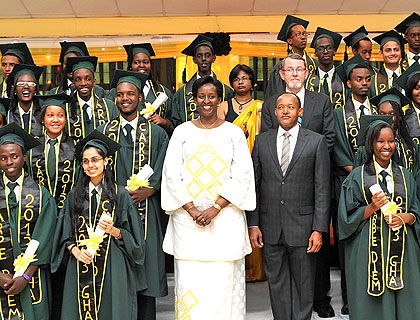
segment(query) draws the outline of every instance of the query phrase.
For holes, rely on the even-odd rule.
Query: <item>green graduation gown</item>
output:
[[[389,83],[388,75],[383,64],[382,64],[379,70],[379,71],[372,75],[371,82],[371,86],[370,90],[369,97],[374,97],[386,91],[391,88],[390,84]],[[404,66],[400,64],[399,70],[400,68],[400,74],[402,74],[405,70]],[[392,87],[394,87],[401,91],[402,89],[401,87],[396,84],[393,83]]]
[[[387,285],[387,275],[392,273],[387,271],[387,257],[389,248],[388,241],[391,230],[386,223],[380,210],[370,218],[362,221],[366,205],[371,202],[371,195],[368,187],[374,183],[363,185],[362,176],[366,181],[366,175],[362,175],[362,169],[369,170],[365,166],[356,168],[352,172],[343,183],[339,206],[338,226],[339,238],[344,242],[345,250],[345,264],[350,320],[407,320],[418,319],[420,312],[420,296],[419,292],[420,284],[420,253],[419,242],[420,238],[419,209],[419,202],[416,196],[416,186],[414,178],[406,169],[394,165],[392,168],[394,176],[394,182],[398,180],[395,174],[405,178],[406,186],[406,195],[403,182],[399,187],[397,181],[394,187],[401,189],[406,202],[402,210],[415,214],[418,218],[413,226],[406,225],[405,243],[403,247],[402,277],[404,287],[397,290],[390,289]],[[378,258],[379,263],[375,264],[370,261],[369,256],[375,257],[375,254],[369,253],[370,247],[380,247],[381,237],[383,246],[382,255],[384,280],[382,284],[383,293],[376,296],[368,294],[368,290],[375,290],[374,282],[377,278],[381,278],[380,273],[376,274],[374,270],[380,271],[381,259]],[[369,236],[373,229],[384,236],[374,238]],[[402,237],[402,227],[398,236]],[[397,238],[392,232],[392,240]]]
[[[10,319],[17,320],[23,318],[18,316],[22,310],[25,320],[49,320],[50,291],[49,270],[52,243],[57,214],[55,201],[44,187],[37,185],[31,177],[25,172],[23,178],[23,186],[21,186],[21,195],[16,195],[18,205],[6,201],[8,194],[4,185],[5,177],[3,173],[0,183],[0,202],[1,224],[0,247],[1,255],[0,264],[1,270],[5,270],[14,275],[13,264],[14,259],[26,250],[28,244],[31,239],[39,241],[39,246],[36,252],[36,260],[29,265],[39,266],[32,279],[20,294],[15,296],[7,295],[0,289],[2,319],[8,319],[9,312],[16,315]]]
[[[160,127],[148,121],[139,114],[135,136],[136,138],[132,145],[128,145],[126,141],[123,137],[124,133],[121,129],[120,119],[112,121],[99,129],[103,133],[121,144],[121,148],[117,152],[116,157],[113,161],[115,166],[116,182],[122,186],[127,186],[127,181],[131,175],[136,174],[140,168],[147,164],[154,170],[154,174],[149,178],[150,187],[158,191],[160,190],[161,177],[164,160],[168,143],[168,137],[165,131]],[[139,204],[138,208],[142,223],[144,227],[146,244],[145,268],[147,283],[147,289],[140,292],[142,295],[154,297],[166,296],[168,292],[166,278],[164,253],[162,249],[163,235],[159,216],[160,214],[160,196],[158,192]]]
[[[187,84],[178,89],[173,97],[171,109],[168,119],[171,125],[171,133],[175,127],[184,122],[199,118],[199,112],[194,100],[192,93],[192,88],[193,84],[198,78],[198,73],[195,73],[188,82]],[[234,91],[230,87],[223,83],[223,92],[222,101],[226,101],[234,97]],[[212,77],[216,78],[216,75],[212,72]]]
[[[80,267],[80,274],[84,275],[82,271],[87,270],[86,265],[78,262],[69,252],[67,248],[70,244],[75,243],[70,212],[70,204],[74,201],[85,201],[85,208],[89,208],[89,198],[75,199],[74,189],[69,193],[58,219],[52,253],[52,272],[56,271],[61,262],[68,260],[64,288],[62,315],[61,320],[93,319],[98,320],[107,319],[118,320],[122,319],[137,320],[136,279],[135,268],[144,262],[144,234],[140,224],[138,213],[132,200],[127,191],[121,187],[117,187],[118,206],[115,210],[113,216],[114,227],[121,229],[122,240],[118,240],[109,235],[105,238],[104,242],[108,239],[109,246],[103,278],[99,310],[97,314],[91,304],[85,309],[90,311],[91,318],[87,317],[81,317],[79,312],[78,263]],[[77,235],[84,224],[77,229]],[[101,212],[98,209],[97,220]],[[102,207],[100,200],[97,207]]]
[[[419,145],[420,145],[420,119],[416,111],[416,107],[415,107],[413,102],[412,102],[408,105],[403,107],[404,114],[404,118],[407,123],[409,130],[410,137]]]

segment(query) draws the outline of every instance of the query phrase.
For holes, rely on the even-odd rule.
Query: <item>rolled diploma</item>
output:
[[[29,243],[27,248],[26,249],[23,257],[26,258],[31,257],[29,256],[34,256],[38,247],[39,247],[39,243],[37,240],[31,239],[31,240]],[[24,272],[16,272],[13,277],[14,278],[18,277],[23,275],[23,274],[26,270],[22,271]]]
[[[136,175],[136,179],[137,181],[142,180],[147,180],[153,175],[154,171],[148,164],[147,164],[142,167],[142,168]],[[128,186],[125,186],[126,190],[130,190]],[[129,181],[128,179],[127,182]]]
[[[369,188],[369,189],[372,194],[373,195],[379,192],[383,192],[383,191],[379,184],[375,184],[370,187]],[[390,209],[390,204],[389,200],[386,204],[381,207],[381,211],[384,212],[385,212]],[[389,222],[392,223],[392,214],[388,213],[385,214],[388,215],[389,219]],[[400,227],[398,228],[392,228],[393,231],[395,231],[399,229]]]
[[[95,231],[94,231],[96,236],[104,236],[105,232],[99,226],[99,224],[98,224],[95,229]],[[109,214],[105,213],[104,212],[101,216],[99,221],[108,220],[112,220],[112,218]],[[87,248],[87,251],[94,257],[96,253],[92,248]]]
[[[161,92],[157,97],[153,103],[152,104],[153,112],[157,110],[160,106],[168,100],[168,96],[163,92]],[[151,114],[145,114],[144,116],[147,120],[150,115]]]

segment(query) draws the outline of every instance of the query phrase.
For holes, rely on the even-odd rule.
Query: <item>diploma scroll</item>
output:
[[[389,201],[380,208],[382,212],[383,213],[389,217],[389,223],[392,223],[392,214],[394,214],[397,212],[393,212],[393,206],[392,206],[390,201],[388,200]],[[375,184],[370,187],[369,188],[369,189],[372,194],[372,196],[377,193],[380,192],[384,192],[379,184]],[[395,231],[399,229],[400,227],[396,228],[392,228],[393,231]]]
[[[163,92],[161,92],[152,104],[148,103],[144,103],[146,107],[142,110],[139,112],[147,119],[152,115],[153,115],[156,110],[164,103],[168,100],[168,96]]]
[[[130,191],[134,191],[141,187],[149,187],[149,178],[153,175],[154,171],[148,164],[147,164],[142,167],[142,169],[135,175],[131,176],[129,180],[127,180],[127,184],[126,189]]]
[[[23,255],[21,255],[16,258],[14,262],[14,269],[15,273],[13,277],[14,278],[18,277],[23,275],[30,264],[30,263],[35,261],[38,259],[35,259],[35,254],[39,246],[39,242],[37,240],[31,239]]]
[[[99,222],[95,229],[94,234],[95,238],[104,240],[103,239],[105,235],[105,231],[103,231],[99,226]],[[95,246],[87,245],[87,251],[94,257],[98,248],[95,248]],[[106,220],[112,221],[112,217],[109,214],[105,213],[103,213],[100,218],[99,221],[100,222]]]

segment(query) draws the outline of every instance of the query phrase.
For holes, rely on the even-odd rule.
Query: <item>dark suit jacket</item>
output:
[[[321,93],[316,93],[305,89],[305,99],[303,108],[304,108],[302,120],[302,127],[316,132],[325,136],[328,149],[331,153],[335,139],[335,128],[332,105],[328,97]],[[276,101],[281,94],[277,94],[265,101],[262,108],[262,115],[261,132],[267,131],[273,128],[278,128],[279,123],[275,115]]]
[[[291,246],[307,246],[312,231],[327,232],[329,225],[330,185],[330,163],[328,151],[324,136],[301,127],[291,161],[285,174],[283,175],[277,153],[277,129],[273,129],[257,136],[252,154],[254,166],[257,200],[257,209],[247,213],[248,226],[259,226],[263,236],[263,243],[274,244],[278,243],[282,231],[287,244]]]

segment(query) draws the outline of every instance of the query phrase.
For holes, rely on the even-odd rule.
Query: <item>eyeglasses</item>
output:
[[[331,46],[320,46],[315,49],[318,52],[324,52],[326,50],[329,52],[334,50],[335,49]]]
[[[237,77],[233,79],[233,82],[246,81],[250,80],[250,78],[245,76],[241,78],[239,78]]]
[[[30,87],[36,87],[37,84],[34,82],[29,82],[19,81],[21,82],[17,82],[16,85],[16,86],[20,87],[24,87],[26,85]]]
[[[82,160],[82,164],[85,165],[89,165],[89,163],[92,163],[93,165],[97,164],[100,160],[103,160],[103,158],[99,157],[94,157],[90,159],[84,158]]]
[[[294,36],[299,37],[303,37],[307,38],[310,34],[306,32],[298,32],[296,33],[291,35],[289,38],[293,38]]]
[[[282,70],[282,71],[290,75],[295,73],[296,72],[297,74],[301,74],[305,72],[306,70],[306,68],[302,68],[300,67],[296,69],[291,68],[285,69]]]

